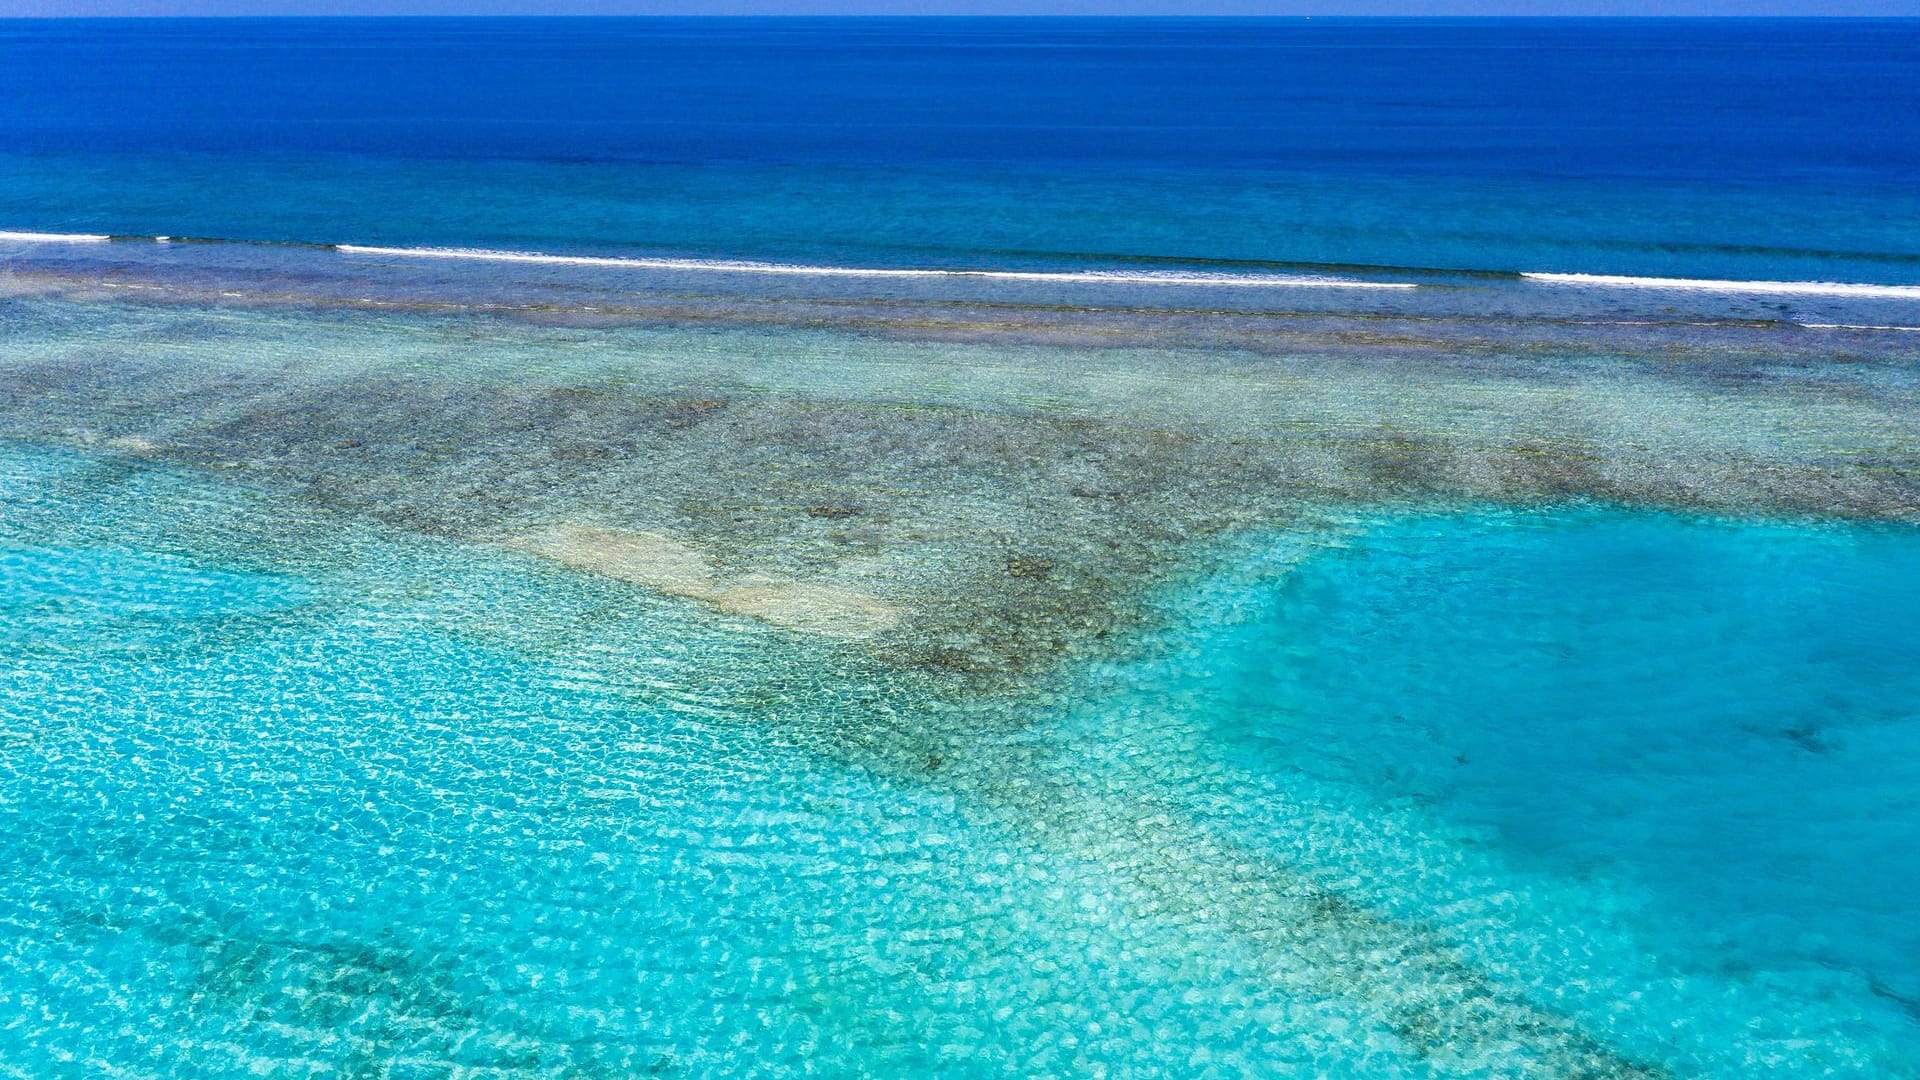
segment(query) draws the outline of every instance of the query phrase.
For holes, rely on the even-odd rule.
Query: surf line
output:
[[[1416,289],[1418,284],[1304,276],[1128,271],[1034,271],[982,269],[857,267],[683,258],[594,256],[461,248],[423,248],[336,244],[333,249],[344,254],[426,259],[442,259],[698,272],[823,277],[1004,280],[1076,283],[1265,288]]]
[[[106,243],[114,238],[105,234],[82,234],[0,230],[0,243]]]
[[[1729,293],[1761,295],[1806,295],[1920,299],[1920,285],[1886,285],[1882,284],[1810,281],[1754,281],[1645,277],[1570,273],[1524,272],[1520,275],[1523,279],[1553,285],[1558,285]]]
[[[1833,330],[1878,331],[1920,332],[1920,326],[1881,324],[1804,323],[1799,324],[1802,329]]]

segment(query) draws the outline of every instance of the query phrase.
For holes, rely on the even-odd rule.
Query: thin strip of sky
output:
[[[1153,16],[1191,15],[1446,16],[1450,15],[1631,16],[1837,16],[1920,17],[1920,0],[0,0],[0,17],[127,16],[398,15],[1110,15]]]

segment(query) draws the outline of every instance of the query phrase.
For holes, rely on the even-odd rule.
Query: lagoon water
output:
[[[1911,916],[1920,832],[1920,157],[1920,23],[1896,21],[260,21],[0,23],[0,1000],[0,1075],[1920,1077],[1920,939]]]

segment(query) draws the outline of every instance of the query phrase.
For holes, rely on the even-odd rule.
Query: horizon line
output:
[[[715,19],[772,20],[892,19],[897,20],[1107,20],[1111,21],[1260,20],[1371,20],[1714,21],[1920,21],[1920,13],[1908,14],[1824,12],[1787,14],[1615,13],[1575,12],[1549,13],[1497,13],[1475,12],[1445,13],[1096,13],[1074,12],[963,13],[953,12],[825,12],[814,13],[690,12],[632,12],[488,13],[404,12],[397,13],[279,12],[260,14],[50,14],[30,13],[0,14],[0,21],[146,21],[397,20],[455,20],[459,19],[524,20]]]

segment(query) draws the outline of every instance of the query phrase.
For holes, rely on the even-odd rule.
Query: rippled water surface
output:
[[[379,1075],[612,1075],[1260,1072],[1290,1066],[1333,1075],[1908,1075],[1916,1047],[1911,926],[1915,625],[1910,527],[1744,523],[1600,509],[1324,520],[1169,596],[1165,630],[1031,692],[968,705],[880,673],[856,674],[811,639],[512,553],[355,528],[276,498],[119,458],[15,445],[4,457],[4,771],[5,1062],[11,1073],[315,1071]],[[949,733],[921,758],[845,738],[848,728]]]

